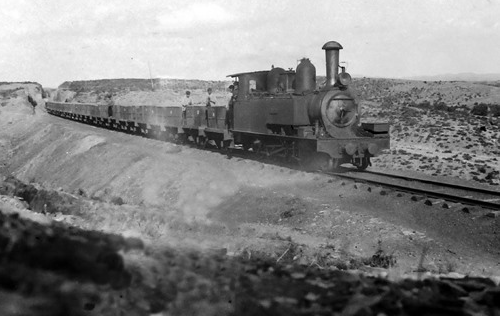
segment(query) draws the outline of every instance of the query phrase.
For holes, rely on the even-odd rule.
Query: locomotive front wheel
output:
[[[357,159],[353,159],[353,163],[357,168],[359,170],[365,170],[370,164],[370,162],[369,157],[364,157]]]
[[[341,160],[342,159],[338,159],[332,158],[330,161],[329,170],[335,170],[339,168],[341,163],[340,164]]]
[[[304,170],[309,171],[329,171],[333,168],[331,159],[329,155],[324,153],[311,153],[300,157],[299,161],[300,165]]]

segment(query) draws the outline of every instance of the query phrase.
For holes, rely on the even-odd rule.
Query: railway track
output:
[[[351,179],[356,181],[374,184],[400,191],[420,195],[425,197],[467,205],[472,205],[494,210],[500,210],[500,191],[477,187],[443,182],[422,178],[390,174],[368,170],[360,171],[351,171],[352,169],[347,169],[347,171],[339,172],[320,172],[342,178]],[[215,146],[200,146],[200,144],[193,143],[189,145],[196,147],[204,147],[205,150],[227,154],[231,157],[247,158],[261,160],[269,157],[251,152],[247,152],[240,149],[225,151],[219,149]],[[288,163],[284,164],[278,162],[281,166],[295,168]],[[143,137],[161,140],[147,135],[142,135]],[[265,161],[264,162],[269,163],[272,161]]]
[[[426,198],[431,198],[439,200],[473,206],[481,206],[479,207],[495,210],[500,210],[500,191],[497,191],[485,188],[456,184],[434,180],[409,176],[397,175],[380,172],[370,171],[357,172],[353,171],[346,171],[344,172],[327,172],[327,174],[333,175],[342,178],[351,179],[356,181],[378,185],[399,191],[420,195]]]

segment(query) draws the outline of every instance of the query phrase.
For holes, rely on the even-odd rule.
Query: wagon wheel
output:
[[[168,141],[169,137],[169,135],[168,131],[160,131],[160,140],[163,141]]]
[[[246,142],[244,142],[243,144],[242,142],[242,147],[244,151],[248,151],[251,147],[252,149],[252,145],[250,143]]]
[[[222,145],[222,151],[228,155],[229,157],[231,154],[231,146],[232,140],[223,140],[221,141]]]
[[[181,144],[185,144],[187,142],[187,138],[186,134],[182,133],[178,134],[176,134],[175,137],[176,143]]]
[[[259,151],[261,152],[263,157],[262,159],[267,162],[271,163],[279,161],[280,157],[274,154],[273,153],[274,147],[268,146],[263,146],[263,148]]]
[[[291,143],[284,141],[283,143],[282,141],[282,146],[283,146],[285,150],[284,151],[283,156],[282,156],[285,162],[290,163],[295,157],[294,158],[293,142]]]
[[[286,148],[285,150],[284,157],[284,161],[288,163],[292,163],[290,162],[294,161],[294,157],[295,158],[293,154],[293,150],[289,148]]]
[[[206,147],[208,140],[203,136],[197,136],[195,139],[195,144],[196,142],[197,147],[202,148],[206,148]]]
[[[157,130],[158,129],[154,129],[152,134],[152,138],[158,140],[159,140],[161,136],[161,131]]]
[[[292,141],[293,142],[287,142],[286,145],[285,157],[285,161],[291,163],[295,163],[299,162],[300,164],[300,152],[298,148],[298,146],[296,142]]]
[[[220,149],[220,145],[218,141],[213,139],[209,139],[208,137],[204,137],[204,141],[203,148],[215,148]]]
[[[218,150],[224,150],[225,148],[225,142],[222,140],[214,140],[215,143]]]
[[[252,147],[253,152],[256,153],[260,153],[262,148],[262,143],[257,141],[253,143],[251,149]]]

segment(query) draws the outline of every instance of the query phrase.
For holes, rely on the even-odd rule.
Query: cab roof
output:
[[[238,77],[242,75],[249,74],[257,74],[266,73],[270,71],[268,70],[264,70],[260,71],[246,72],[238,73],[225,76],[228,77]]]

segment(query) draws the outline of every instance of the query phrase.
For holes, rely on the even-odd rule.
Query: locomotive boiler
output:
[[[58,102],[49,102],[45,105],[50,114],[86,123],[148,137],[185,142],[194,142],[201,146],[213,144],[220,148],[231,150],[241,149],[271,157],[277,157],[298,162],[308,168],[321,169],[332,169],[344,163],[351,163],[360,169],[364,169],[370,165],[370,159],[389,147],[389,126],[387,122],[361,123],[360,110],[349,89],[351,78],[344,68],[339,66],[339,52],[343,46],[332,40],[323,46],[326,56],[326,81],[318,86],[316,82],[316,69],[309,59],[303,58],[295,70],[274,67],[270,70],[241,73],[230,75],[234,80],[235,90],[228,107],[208,107],[204,105],[193,105],[187,107],[184,118],[180,106],[150,106],[146,105],[124,106],[117,104],[93,104]]]
[[[316,83],[316,69],[309,59],[302,59],[295,71],[275,67],[270,70],[235,74],[229,76],[236,80],[238,88],[235,98],[231,129],[234,142],[243,146],[268,155],[279,155],[297,160],[305,165],[311,165],[325,169],[332,169],[344,163],[351,163],[360,169],[364,169],[371,164],[369,159],[390,146],[389,127],[387,122],[361,123],[360,110],[349,89],[351,78],[339,64],[339,52],[343,47],[333,40],[323,46],[326,56],[326,81],[318,89]]]

